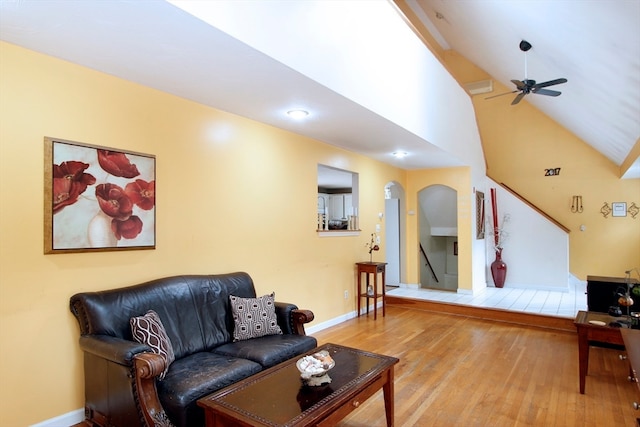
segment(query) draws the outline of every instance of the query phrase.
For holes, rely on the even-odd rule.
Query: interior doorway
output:
[[[399,199],[391,198],[385,200],[385,215],[386,245],[385,258],[387,263],[386,270],[386,283],[392,285],[396,285],[400,284],[400,235],[399,212]]]
[[[405,275],[405,269],[403,268],[405,256],[405,236],[404,232],[405,228],[403,220],[404,217],[405,195],[403,188],[396,182],[390,182],[384,187],[385,203],[384,221],[385,229],[385,262],[387,262],[386,271],[386,284],[392,286],[397,286],[404,282]]]
[[[458,239],[457,216],[457,191],[447,186],[441,185],[432,185],[421,190],[418,194],[419,249],[418,253],[420,266],[420,287],[425,288],[456,291],[458,287]]]

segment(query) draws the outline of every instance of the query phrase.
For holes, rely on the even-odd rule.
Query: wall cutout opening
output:
[[[347,232],[359,231],[358,210],[358,174],[353,172],[319,164],[317,170],[317,232],[329,232],[343,235]]]

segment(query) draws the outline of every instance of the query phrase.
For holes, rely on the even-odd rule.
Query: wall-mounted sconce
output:
[[[636,202],[632,202],[630,206],[628,207],[627,211],[630,215],[634,220],[640,211],[640,208],[634,203]]]
[[[583,211],[582,196],[580,195],[574,195],[572,199],[571,212],[574,213],[582,213]]]
[[[612,211],[611,207],[609,206],[607,202],[605,202],[601,208],[600,211],[602,215],[606,218]]]

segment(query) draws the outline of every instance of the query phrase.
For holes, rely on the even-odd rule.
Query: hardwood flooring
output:
[[[426,311],[418,304],[389,304],[386,316],[373,321],[373,315],[355,318],[314,334],[320,344],[331,342],[398,357],[400,361],[395,368],[395,427],[447,427],[462,426],[513,427],[517,426],[564,427],[614,427],[636,426],[636,413],[631,404],[639,399],[636,384],[628,382],[628,364],[619,359],[620,351],[591,347],[589,372],[584,395],[579,394],[577,334],[554,321],[540,323],[536,326],[526,326],[511,316],[506,320],[499,314],[499,321],[487,320],[486,315],[461,316],[459,312],[443,313]],[[338,427],[381,427],[386,425],[382,393],[378,392],[338,424]]]
[[[331,342],[394,356],[400,359],[395,371],[395,426],[546,426],[636,426],[636,412],[631,405],[638,398],[637,386],[627,380],[629,366],[619,358],[620,351],[591,347],[589,373],[584,396],[579,393],[577,334],[573,332],[492,321],[388,305],[386,317],[374,321],[372,315],[355,318],[314,334],[320,344]],[[339,427],[373,427],[385,425],[383,398],[380,391],[341,422]]]

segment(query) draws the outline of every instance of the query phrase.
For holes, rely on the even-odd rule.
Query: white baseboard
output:
[[[81,422],[85,419],[85,414],[84,409],[78,409],[62,415],[44,421],[36,424],[31,425],[30,427],[67,427],[72,426]]]
[[[416,289],[420,289],[420,284],[411,284],[401,283],[397,285],[400,288]]]
[[[334,326],[352,318],[356,317],[356,311],[353,311],[337,317],[323,322],[317,325],[306,327],[305,328],[307,335],[312,335],[312,334],[328,328]]]
[[[317,325],[305,327],[305,331],[307,335],[312,335],[312,334],[323,330],[336,325],[353,318],[357,316],[357,311],[355,310],[350,312],[332,319],[330,319]],[[361,307],[360,314],[366,314],[366,307]],[[382,301],[378,301],[377,305],[378,309],[382,309]]]
[[[563,286],[554,286],[536,285],[516,283],[509,283],[505,284],[505,288],[522,289],[528,290],[547,291],[564,292],[569,293],[569,285]],[[487,287],[494,288],[496,287],[492,285]]]

